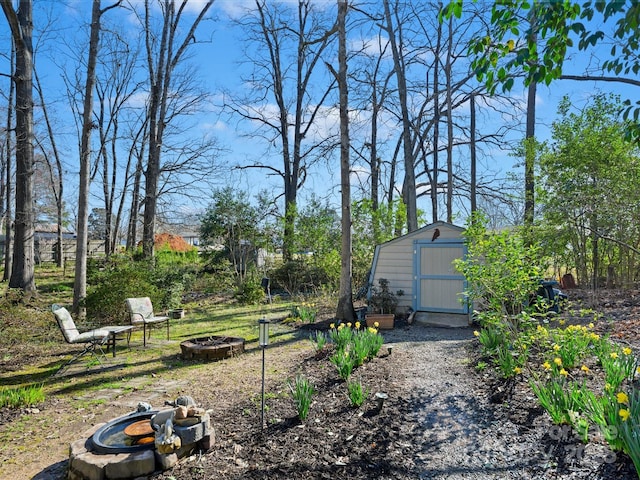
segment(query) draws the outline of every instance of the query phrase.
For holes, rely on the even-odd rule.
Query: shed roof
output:
[[[445,228],[450,230],[461,234],[465,230],[464,228],[447,222],[442,221],[438,221],[431,224],[425,226],[414,231],[401,236],[395,238],[383,243],[380,246],[394,243],[407,240],[413,237],[420,237],[424,235],[428,232],[432,232],[436,228]]]

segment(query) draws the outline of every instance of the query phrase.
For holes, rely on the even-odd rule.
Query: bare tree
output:
[[[89,198],[91,153],[91,133],[94,126],[93,119],[93,102],[96,79],[96,65],[98,55],[102,15],[107,11],[117,7],[121,4],[120,0],[104,9],[100,9],[100,0],[93,0],[86,78],[85,82],[82,118],[82,125],[80,153],[80,163],[77,228],[74,286],[73,311],[78,314],[84,315],[83,301],[86,296],[87,286],[86,282],[88,237]]]
[[[56,237],[57,235],[55,257],[57,266],[62,267],[64,262],[63,253],[63,229],[64,207],[63,197],[64,185],[62,174],[63,172],[62,162],[53,126],[49,114],[47,104],[44,97],[44,92],[36,69],[34,69],[34,76],[43,116],[51,151],[51,155],[49,155],[49,149],[44,147],[39,141],[38,144],[44,156],[48,174],[50,187],[56,210]]]
[[[402,49],[402,28],[400,22],[396,22],[395,28],[392,18],[388,0],[383,0],[385,15],[385,27],[390,40],[398,88],[399,101],[401,112],[405,175],[403,186],[403,197],[407,213],[407,227],[409,232],[415,231],[418,227],[414,162],[412,143],[412,131],[411,120],[409,115],[405,64]],[[401,39],[399,43],[396,35]],[[397,8],[393,11],[397,13]]]
[[[256,0],[256,11],[244,18],[242,24],[248,37],[249,44],[260,47],[246,54],[254,70],[246,80],[256,86],[251,95],[245,98],[229,95],[224,105],[234,116],[255,122],[259,126],[250,134],[262,136],[271,145],[277,147],[282,158],[282,167],[259,161],[242,168],[256,168],[281,178],[284,185],[284,229],[283,256],[288,260],[293,252],[298,192],[304,184],[308,170],[324,149],[324,145],[332,142],[331,138],[313,139],[313,128],[327,97],[335,84],[318,78],[317,66],[331,42],[333,28],[327,28],[327,24],[309,0],[298,0],[296,14],[282,4]],[[275,103],[275,112],[270,107]]]
[[[15,45],[16,59],[13,81],[16,89],[16,127],[16,176],[15,231],[12,268],[9,284],[9,288],[19,288],[27,292],[35,291],[34,264],[35,255],[34,246],[33,174],[34,157],[33,140],[33,50],[32,39],[33,21],[32,0],[20,0],[17,13],[10,0],[0,0],[0,4],[10,28],[13,41]]]
[[[168,124],[168,106],[173,87],[173,74],[191,44],[195,43],[195,32],[215,0],[209,0],[201,7],[197,16],[189,26],[182,25],[188,0],[182,0],[177,8],[175,0],[159,0],[163,18],[159,44],[156,40],[151,23],[151,11],[150,0],[145,0],[144,28],[150,89],[148,110],[149,126],[148,158],[145,173],[145,190],[143,228],[143,255],[147,258],[152,258],[154,253],[155,225],[158,203],[158,195],[161,172],[161,156],[166,128]]]
[[[127,127],[127,119],[131,120],[131,128],[139,131],[138,121],[144,116],[142,112],[131,112],[133,118],[128,118],[129,111],[128,104],[133,96],[140,91],[141,82],[136,82],[134,77],[137,67],[138,51],[132,43],[124,40],[117,32],[104,32],[103,36],[104,46],[96,88],[98,100],[94,115],[99,135],[99,158],[96,168],[96,174],[101,180],[105,215],[104,250],[107,256],[111,255],[116,247],[125,204],[130,187],[131,172],[136,165],[129,154],[124,165],[120,165],[118,152],[121,146],[126,140],[135,141],[135,134],[128,137],[120,132]]]

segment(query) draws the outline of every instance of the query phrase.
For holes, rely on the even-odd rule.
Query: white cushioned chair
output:
[[[59,373],[78,359],[87,354],[91,354],[102,364],[100,357],[97,352],[104,358],[102,346],[108,342],[110,334],[110,330],[98,328],[87,331],[81,333],[76,326],[74,321],[69,311],[65,308],[58,305],[52,305],[52,311],[67,343],[72,344],[83,344],[84,349],[73,357],[59,369],[57,373]]]
[[[143,329],[143,345],[146,346],[147,334],[148,331],[150,336],[151,325],[165,323],[166,325],[166,332],[167,340],[169,340],[169,316],[158,316],[154,314],[152,302],[149,297],[141,297],[139,298],[127,298],[125,302],[130,316],[131,325],[136,326],[142,325]]]

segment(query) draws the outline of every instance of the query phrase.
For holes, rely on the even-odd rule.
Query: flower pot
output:
[[[378,314],[370,313],[365,315],[365,319],[367,327],[375,327],[375,324],[377,321],[379,329],[394,329],[394,322],[395,314]]]
[[[184,309],[173,309],[168,312],[171,319],[180,319],[184,317]]]

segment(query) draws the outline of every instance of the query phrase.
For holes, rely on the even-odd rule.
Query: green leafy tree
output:
[[[298,213],[296,224],[295,246],[298,253],[305,253],[306,262],[317,271],[325,282],[329,282],[331,288],[336,287],[339,281],[340,265],[341,226],[339,214],[327,203],[323,203],[313,196],[305,208]]]
[[[238,191],[231,187],[215,190],[212,201],[202,218],[200,232],[203,245],[211,247],[222,246],[224,255],[232,265],[239,281],[243,280],[245,275],[253,264],[257,253],[257,249],[265,245],[265,238],[260,227],[262,219],[260,210],[255,206],[251,204],[246,193]]]
[[[568,268],[575,268],[579,282],[596,285],[599,278],[614,277],[629,282],[634,280],[640,246],[640,230],[636,220],[640,214],[640,193],[637,188],[640,177],[640,152],[637,146],[625,140],[626,123],[620,119],[620,104],[618,99],[596,96],[582,111],[573,110],[569,97],[564,98],[559,107],[560,119],[552,125],[552,143],[540,157],[540,199],[544,221],[548,228],[545,244],[556,254],[563,255]],[[568,251],[572,258],[565,256]]]
[[[640,71],[640,57],[637,53],[637,47],[640,41],[640,3],[636,1],[605,0],[563,1],[496,0],[493,5],[489,32],[486,36],[477,38],[470,48],[473,58],[473,66],[480,81],[485,82],[490,92],[495,90],[497,86],[502,86],[503,90],[509,90],[514,86],[513,72],[521,69],[524,73],[525,86],[535,82],[548,84],[557,79],[619,82],[640,87],[640,81],[637,76]],[[596,44],[610,42],[610,56],[600,64],[601,74],[564,75],[562,67],[569,48],[576,46],[579,52],[592,52]],[[632,116],[635,122],[628,125],[627,132],[637,137],[640,133],[640,127],[637,122],[640,117],[640,101],[625,100],[625,118]],[[443,11],[443,16],[462,16],[463,0],[452,0]],[[523,22],[530,11],[535,11],[535,22]]]

